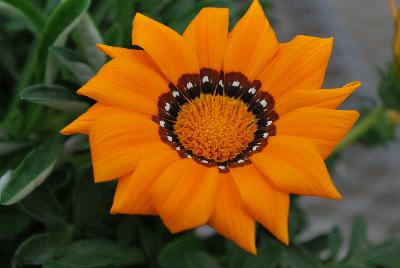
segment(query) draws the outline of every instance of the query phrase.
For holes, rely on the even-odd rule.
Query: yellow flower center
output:
[[[247,148],[248,144],[253,141],[257,127],[256,119],[252,113],[248,111],[248,106],[241,100],[226,96],[203,94],[197,98],[182,106],[177,118],[174,128],[174,131],[185,148],[192,151],[195,155],[204,157],[217,162],[223,162],[234,158]]]

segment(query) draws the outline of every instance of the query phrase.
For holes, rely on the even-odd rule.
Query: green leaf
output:
[[[61,137],[57,136],[48,139],[38,147],[29,152],[13,173],[9,179],[0,190],[0,204],[5,205],[10,205],[19,201],[25,197],[37,187],[42,184],[54,168],[62,148],[62,142]]]
[[[55,195],[44,185],[34,191],[19,203],[22,211],[34,218],[38,221],[42,222],[48,225],[60,225],[65,227],[65,220],[61,205]]]
[[[134,222],[131,218],[125,218],[119,222],[116,229],[116,237],[119,244],[124,245],[130,245],[136,236],[135,220]]]
[[[249,255],[246,259],[244,263],[243,267],[250,268],[272,268],[277,266],[284,251],[284,246],[271,237],[263,239],[262,243],[259,247],[257,251],[257,255],[255,256]]]
[[[0,142],[0,157],[6,155],[13,153],[14,153],[29,146],[31,144],[28,142],[18,142],[9,141],[5,142]]]
[[[92,177],[83,177],[77,179],[74,189],[73,197],[74,211],[74,224],[77,229],[84,227],[89,224],[99,222],[101,218],[108,210],[107,205],[104,201],[100,185],[95,185],[91,178]]]
[[[367,228],[365,220],[362,216],[358,216],[353,219],[350,241],[348,256],[356,255],[362,251],[366,244],[367,240]]]
[[[92,19],[89,14],[85,14],[81,19],[76,28],[74,33],[77,38],[77,42],[76,42],[79,47],[83,52],[87,60],[96,71],[105,63],[106,57],[96,46],[98,44],[103,44],[104,42],[102,37]]]
[[[40,37],[38,46],[37,53],[38,66],[42,66],[42,72],[47,61],[48,47],[59,44],[62,44],[66,39],[71,30],[76,26],[81,18],[86,12],[90,5],[90,0],[65,0],[60,3],[52,13],[48,19]]]
[[[36,85],[25,88],[20,94],[21,99],[34,103],[45,105],[53,108],[74,113],[79,114],[86,110],[89,106],[88,104],[80,100],[76,95],[66,88],[62,86],[56,85]]]
[[[20,19],[26,23],[27,27],[31,30],[36,34],[40,33],[44,25],[44,20],[42,15],[36,5],[30,1],[22,0],[0,0],[0,14],[15,18]]]
[[[86,83],[88,80],[94,76],[95,72],[87,63],[83,57],[74,50],[62,47],[50,47],[49,50],[59,63],[66,67],[74,76],[77,80],[79,82],[82,84]]]
[[[136,221],[136,226],[137,232],[139,239],[140,245],[144,252],[150,264],[150,267],[159,267],[157,261],[157,256],[161,249],[163,243],[161,239],[161,235],[158,234],[148,227],[139,221]]]
[[[294,247],[289,247],[285,252],[286,261],[289,265],[289,267],[296,268],[304,267],[311,268],[320,268],[323,266],[322,265],[316,256],[313,255],[304,248],[302,247],[296,246],[292,246]]]
[[[89,240],[82,240],[71,244],[65,247],[65,249],[56,256],[55,260],[65,265],[65,267],[92,267],[125,266],[144,263],[145,259],[142,251],[134,247],[124,247],[112,241],[99,239],[93,239]]]
[[[15,253],[15,256],[17,260],[19,265],[39,265],[43,264],[52,258],[60,249],[66,241],[66,235],[59,233],[45,233],[41,234],[34,235],[25,240],[22,244],[20,244]]]
[[[328,247],[330,251],[329,261],[330,260],[335,260],[337,257],[342,243],[342,239],[339,227],[335,226],[329,234],[328,237]]]
[[[32,223],[32,220],[28,217],[21,213],[15,210],[8,210],[10,211],[1,212],[0,215],[0,241],[5,240],[12,239],[24,232]]]
[[[198,239],[191,237],[184,237],[175,240],[162,249],[158,259],[160,265],[165,268],[171,268],[169,267],[180,268],[204,268],[202,267],[215,268],[220,267],[214,258],[205,252],[203,252],[200,244]]]
[[[300,234],[307,226],[307,220],[306,215],[302,210],[298,203],[298,196],[291,195],[290,198],[290,203],[289,224],[289,237],[296,237],[296,235]]]
[[[123,47],[130,45],[131,41],[132,21],[135,12],[135,8],[133,2],[127,2],[124,0],[114,0],[113,3],[114,18],[113,23],[117,25],[117,38],[113,43],[118,46]]]
[[[227,252],[225,255],[226,257],[227,267],[230,268],[240,268],[244,267],[244,263],[249,255],[250,254],[243,250],[233,242],[229,240],[226,240],[226,244]]]
[[[315,253],[318,253],[322,251],[327,248],[328,244],[329,236],[329,234],[321,234],[301,244],[304,247],[308,250]]]
[[[371,265],[377,266],[388,267],[400,267],[400,241],[398,238],[397,240],[393,239],[377,245],[372,246],[360,253],[357,258]]]
[[[62,169],[57,170],[45,181],[45,185],[49,188],[50,191],[55,192],[60,190],[64,188],[68,183],[71,179],[71,169],[66,168],[62,168]]]

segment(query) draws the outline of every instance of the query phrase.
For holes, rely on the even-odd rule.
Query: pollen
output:
[[[253,141],[257,127],[257,122],[255,117],[252,113],[248,111],[248,107],[243,101],[226,96],[203,94],[190,102],[182,106],[178,116],[173,130],[186,149],[191,150],[194,154],[220,163],[235,158],[248,147],[249,143]]]

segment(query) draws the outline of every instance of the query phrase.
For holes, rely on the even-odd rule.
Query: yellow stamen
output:
[[[191,150],[196,155],[221,162],[234,158],[247,148],[248,144],[254,139],[254,134],[257,129],[256,119],[252,113],[248,111],[247,106],[243,101],[226,96],[201,95],[200,97],[182,106],[175,125],[174,130],[183,146],[187,149]]]

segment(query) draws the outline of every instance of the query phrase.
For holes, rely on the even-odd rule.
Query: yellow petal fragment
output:
[[[255,238],[255,222],[247,213],[244,208],[239,191],[231,175],[229,174],[221,174],[220,182],[215,207],[208,223],[212,227],[227,238],[232,240],[245,250],[253,254],[256,254]]]
[[[262,152],[254,154],[250,159],[256,166],[280,191],[290,193],[305,195],[317,196],[335,199],[340,199],[341,197],[339,193],[336,189],[331,180],[324,162],[314,145],[306,139],[295,137],[278,135],[269,138],[268,144]]]
[[[170,231],[174,233],[200,226],[206,223],[215,205],[215,200],[217,193],[219,181],[219,174],[216,167],[212,168],[205,167],[196,163],[193,159],[181,159],[166,168],[160,176],[155,181],[151,189],[151,199],[155,208],[160,215],[163,221]]]
[[[254,80],[269,62],[276,53],[278,48],[278,43],[274,32],[270,25],[258,0],[254,0],[252,4],[242,18],[238,22],[229,35],[229,37],[224,59],[223,66],[225,73],[230,72],[240,72],[246,76],[250,81]]]
[[[193,74],[199,72],[199,65],[195,49],[186,39],[170,28],[154,20],[139,13],[137,13],[134,18],[133,22],[132,43],[141,47],[151,56],[154,61],[169,80],[176,85],[180,77],[184,74]]]
[[[324,79],[326,68],[332,51],[333,38],[320,38],[300,35],[296,37],[290,42],[280,45],[278,52],[272,61],[262,72],[258,78],[262,84],[262,89],[271,93],[276,99],[290,91],[301,89],[316,89],[321,88]]]
[[[59,132],[64,135],[78,134],[88,134],[91,124],[102,116],[113,113],[123,112],[127,112],[127,110],[122,109],[109,106],[98,103],[96,103],[85,112]]]
[[[239,190],[241,197],[246,209],[255,220],[259,222],[281,241],[287,245],[289,241],[288,232],[289,197],[289,194],[281,192],[271,185],[263,175],[259,172],[255,166],[251,164],[238,168],[232,168],[231,173]]]
[[[335,89],[328,89],[306,90],[300,90],[292,91],[276,100],[275,111],[280,115],[282,115],[298,108],[310,106],[314,107],[329,108],[335,109],[349,97],[355,90],[361,86],[360,82],[358,81],[347,84],[341,88]]]
[[[323,159],[328,157],[335,147],[356,122],[360,114],[356,111],[336,110],[323,108],[305,107],[293,111],[283,115],[276,121],[277,135],[285,135],[306,138],[313,142]]]
[[[97,47],[103,52],[112,58],[119,59],[123,59],[128,61],[139,62],[151,68],[159,73],[161,73],[158,67],[152,59],[144,50],[132,49],[123,48],[119,47],[115,47],[101,44],[98,44]]]
[[[150,155],[145,157],[139,161],[134,171],[129,175],[123,177],[118,180],[118,185],[115,194],[112,208],[111,209],[111,213],[133,214],[156,215],[157,213],[152,204],[150,197],[150,193],[151,185],[156,178],[163,172],[166,167],[179,160],[180,158],[176,151],[172,150],[167,150],[163,151],[155,151]]]
[[[151,121],[150,117],[139,116],[132,113],[114,113],[102,117],[94,122],[91,127],[89,133],[89,139],[95,179],[97,182],[111,180],[131,173],[140,159],[155,152],[159,152],[172,149],[162,142],[158,133],[158,125]]]
[[[158,113],[157,103],[160,95],[169,91],[168,84],[159,74],[149,67],[139,62],[130,61],[119,59],[114,59],[105,65],[96,76],[91,79],[88,83],[78,90],[78,93],[94,99],[101,103],[106,105],[128,109],[133,111],[150,115],[154,115]]]
[[[203,8],[186,29],[183,35],[191,44],[196,50],[199,61],[200,68],[210,68],[219,72],[221,69],[227,41],[228,37],[229,9],[225,8]]]

